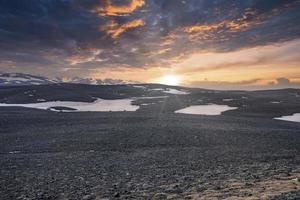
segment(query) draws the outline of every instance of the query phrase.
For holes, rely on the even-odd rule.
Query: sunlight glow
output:
[[[159,82],[159,83],[167,85],[178,85],[179,83],[179,78],[177,76],[173,75],[169,75],[162,77]]]

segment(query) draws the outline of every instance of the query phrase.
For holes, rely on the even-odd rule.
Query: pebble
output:
[[[95,199],[95,196],[92,194],[88,195],[83,196],[82,200],[91,200]]]

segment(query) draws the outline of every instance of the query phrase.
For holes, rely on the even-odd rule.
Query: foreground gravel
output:
[[[135,112],[97,112],[64,113],[21,108],[0,107],[0,199],[7,200],[81,199],[86,200],[123,199],[220,199],[236,200],[245,199],[251,200],[270,199],[278,200],[291,199],[300,199],[300,123],[275,120],[273,118],[300,112],[299,90],[289,89],[284,90],[247,92],[239,91],[211,91],[199,89],[189,89],[189,95],[172,95],[166,98],[146,98],[153,96],[163,96],[167,94],[152,88],[170,87],[159,85],[144,85],[143,89],[130,86],[94,86],[70,84],[59,84],[44,86],[4,87],[0,89],[0,103],[31,103],[43,99],[50,101],[77,101],[92,102],[95,97],[109,99],[140,97],[133,103],[141,108]],[[239,108],[224,113],[220,116],[208,116],[177,114],[173,112],[190,105],[207,104],[225,104],[223,99],[234,99],[225,105]],[[269,102],[281,102],[275,104]]]
[[[1,113],[1,147],[0,164],[1,168],[0,199],[224,199],[228,198],[253,199],[261,199],[265,197],[277,199],[299,199],[299,183],[298,179],[300,172],[300,137],[300,124],[267,119],[243,118],[226,116],[212,117],[205,117],[185,115],[165,114],[156,115],[124,112],[107,114],[103,113],[55,113],[43,111],[8,109]]]

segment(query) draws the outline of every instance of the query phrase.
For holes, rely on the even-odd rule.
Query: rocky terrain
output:
[[[151,84],[139,85],[96,86],[75,84],[50,84],[52,85],[8,86],[0,88],[0,103],[5,104],[21,104],[42,102],[57,101],[92,102],[97,98],[109,100],[124,99],[132,99],[132,104],[140,108],[135,111],[99,112],[73,112],[64,108],[61,112],[57,110],[0,106],[0,199],[118,199],[270,199],[279,200],[300,198],[300,123],[278,120],[273,118],[300,112],[300,90],[294,89],[267,91],[219,91],[185,88]],[[206,105],[208,104],[221,104],[238,108],[215,116],[183,114],[174,112],[191,105]]]

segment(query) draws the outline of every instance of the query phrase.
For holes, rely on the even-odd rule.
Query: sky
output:
[[[76,77],[100,79],[110,78],[114,79],[131,80],[148,83],[160,83],[219,89],[248,89],[300,87],[300,0],[25,0],[0,0],[0,72],[18,72],[51,77],[71,78]]]

